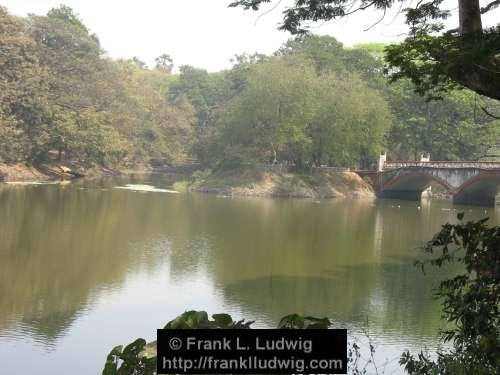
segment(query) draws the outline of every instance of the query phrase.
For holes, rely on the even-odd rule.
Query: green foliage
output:
[[[476,94],[468,90],[456,90],[447,94],[443,100],[430,102],[413,93],[412,84],[407,80],[401,80],[389,86],[387,93],[394,115],[393,127],[389,130],[390,157],[399,160],[419,160],[420,154],[425,153],[430,153],[433,160],[475,160],[487,156],[489,148],[497,142],[500,129],[500,123],[484,113],[478,107]]]
[[[132,161],[147,158],[162,158],[168,163],[173,164],[180,163],[188,156],[193,140],[195,117],[194,109],[191,104],[184,96],[174,100],[168,98],[169,87],[170,83],[168,73],[157,69],[151,71],[141,68],[131,61],[118,61],[113,63],[114,75],[113,81],[115,85],[110,93],[111,102],[109,108],[111,112],[109,118],[114,127],[131,145],[126,159]]]
[[[49,91],[46,80],[47,76],[46,72],[40,65],[36,50],[36,44],[25,27],[23,20],[9,15],[4,8],[0,6],[0,146],[0,160],[9,163],[32,160],[36,156],[39,145],[49,139],[49,130],[47,121],[50,116],[48,98]]]
[[[212,174],[212,170],[210,169],[206,169],[204,170],[198,170],[193,173],[192,176],[191,176],[194,183],[198,183],[202,182]]]
[[[70,24],[88,34],[88,30],[76,13],[69,7],[65,5],[60,5],[59,7],[50,9],[47,14],[47,17],[51,19],[57,19],[62,21],[65,23]]]
[[[331,322],[326,318],[318,318],[307,316],[306,317],[296,314],[292,314],[286,316],[281,319],[278,325],[278,328],[283,329],[326,329],[331,326]]]
[[[123,349],[123,346],[118,346],[113,349],[107,357],[104,369],[102,373],[104,375],[152,375],[156,373],[156,357],[150,358],[140,355],[146,345],[146,341],[143,339],[137,339]]]
[[[202,160],[207,157],[207,149],[211,143],[211,128],[217,108],[223,104],[231,94],[231,90],[230,85],[232,84],[230,79],[226,79],[224,75],[220,73],[209,74],[207,71],[189,66],[181,66],[179,79],[171,85],[169,92],[171,97],[176,100],[182,97],[187,98],[193,106],[196,112],[197,121],[194,134],[193,152]]]
[[[301,35],[306,34],[309,30],[307,23],[310,21],[327,21],[342,17],[354,11],[371,7],[379,9],[389,8],[394,2],[394,0],[362,0],[359,5],[355,4],[359,9],[353,6],[352,2],[348,0],[295,0],[292,4],[283,11],[283,22],[278,29],[288,31],[292,33]],[[236,7],[240,6],[246,9],[259,10],[262,4],[271,3],[273,0],[237,0],[229,4],[230,7]]]
[[[313,86],[314,72],[311,68],[304,64],[292,62],[285,62],[275,59],[268,62],[256,65],[249,74],[248,83],[241,93],[233,98],[225,107],[219,121],[220,132],[218,146],[216,151],[222,152],[224,160],[231,159],[233,165],[239,159],[248,161],[269,160],[274,149],[278,152],[286,154],[288,158],[293,158],[295,163],[304,163],[304,157],[310,146],[310,140],[306,134],[308,125],[311,121],[314,108],[317,104]]]
[[[156,365],[157,357],[154,355],[148,356],[145,350],[146,346],[146,341],[140,337],[122,350],[122,346],[115,347],[108,355],[102,375],[152,375],[156,374]],[[236,321],[228,314],[223,313],[219,314],[213,314],[210,319],[208,315],[205,311],[193,311],[185,312],[173,320],[167,323],[164,329],[250,329],[253,321],[240,320]],[[282,318],[277,328],[282,329],[326,329],[331,327],[331,322],[326,318],[303,317],[297,314],[292,314]]]
[[[491,57],[498,54],[500,42],[500,28],[485,29],[478,38],[471,36],[464,37],[455,30],[447,32],[442,35],[433,35],[431,30],[422,28],[415,31],[411,38],[407,38],[403,43],[386,47],[388,66],[392,82],[401,78],[409,78],[415,86],[415,90],[429,99],[442,99],[444,94],[457,87],[463,86],[468,87],[479,93],[496,99],[500,99],[498,92],[499,81],[498,74],[490,76],[489,71],[497,71],[500,64],[498,57]],[[479,65],[484,72],[477,71]]]
[[[406,22],[410,29],[409,35],[402,44],[389,46],[386,54],[389,70],[393,80],[407,78],[413,82],[417,91],[430,99],[441,98],[444,93],[458,86],[466,87],[481,95],[500,100],[500,79],[498,73],[500,65],[499,51],[500,27],[482,29],[481,16],[497,7],[499,1],[493,1],[484,8],[479,8],[479,1],[457,0],[460,5],[453,10],[461,9],[457,30],[443,32],[444,26],[441,21],[449,17],[451,12],[443,6],[443,0],[420,1],[405,8]],[[372,8],[385,11],[398,2],[391,0],[363,0],[356,4],[348,0],[297,0],[283,11],[283,23],[279,28],[301,36],[309,33],[309,22],[327,21],[344,17],[361,10]],[[257,10],[264,4],[274,2],[271,0],[236,0],[228,6]]]
[[[320,105],[311,129],[313,141],[313,158],[316,165],[326,164],[344,167],[356,167],[367,168],[380,152],[387,147],[385,134],[391,127],[393,119],[387,100],[381,96],[378,91],[370,87],[355,74],[346,74],[340,77],[334,74],[330,74],[320,77]]]
[[[47,16],[30,16],[26,19],[19,19],[9,15],[4,9],[0,8],[0,152],[0,160],[9,163],[19,162],[36,163],[52,160],[56,154],[59,161],[67,160],[88,165],[95,163],[110,165],[138,162],[148,157],[162,158],[172,164],[182,162],[187,156],[192,146],[193,127],[195,120],[192,105],[184,98],[169,100],[168,96],[169,76],[169,55],[161,55],[158,61],[159,69],[147,70],[130,61],[112,61],[103,57],[98,38],[90,32],[80,19],[69,7],[61,6],[48,11]]]
[[[212,315],[212,320],[209,319],[208,314],[204,311],[188,311],[166,324],[165,329],[249,329],[253,322],[241,320],[239,321],[234,321],[230,315],[226,314],[216,314]]]
[[[444,341],[454,343],[450,352],[440,352],[434,361],[422,352],[416,358],[408,352],[404,353],[400,361],[409,374],[498,374],[500,370],[500,227],[489,227],[486,223],[488,219],[483,219],[476,222],[462,223],[464,214],[458,214],[459,224],[445,224],[426,248],[429,253],[439,252],[439,256],[433,260],[417,263],[423,268],[426,263],[439,268],[450,262],[463,263],[466,272],[440,283],[435,295],[442,299],[443,317],[451,324],[451,328],[442,332]]]
[[[294,43],[290,42],[280,50],[279,55],[254,64],[247,73],[246,85],[219,110],[213,136],[213,147],[208,157],[220,162],[219,168],[237,167],[272,161],[275,157],[279,162],[286,161],[300,168],[327,163],[342,166],[354,166],[375,158],[385,143],[384,135],[391,122],[391,115],[386,102],[355,73],[347,73],[346,63],[337,57],[338,42],[317,37],[312,37]],[[325,44],[332,46],[331,50],[316,57],[315,51]],[[313,45],[307,46],[309,40]]]
[[[173,183],[172,187],[175,191],[180,192],[187,192],[189,188],[189,181],[183,180],[179,181],[177,181]]]
[[[161,55],[155,59],[155,64],[156,62],[155,68],[160,70],[164,72],[171,73],[172,70],[174,65],[173,60],[169,54],[163,54]]]
[[[136,59],[114,61],[104,57],[99,41],[69,7],[61,6],[49,11],[47,16],[30,16],[24,19],[11,16],[1,7],[0,14],[0,161],[10,163],[21,162],[70,161],[90,166],[96,163],[113,166],[141,164],[152,158],[162,160],[163,164],[177,165],[195,157],[206,167],[218,170],[250,168],[260,163],[279,162],[305,169],[313,165],[327,165],[369,168],[380,152],[388,149],[390,158],[408,159],[417,158],[420,153],[430,153],[433,159],[453,160],[483,158],[497,143],[499,123],[479,110],[487,106],[494,113],[500,108],[493,103],[478,99],[470,90],[448,92],[440,104],[428,103],[412,92],[411,80],[401,80],[390,86],[385,83],[383,72],[382,45],[374,44],[345,48],[336,39],[326,36],[303,35],[289,40],[273,56],[253,55],[235,55],[233,69],[213,74],[190,66],[182,66],[178,75],[171,74],[173,59],[167,54],[160,55],[153,70]],[[394,78],[403,70],[391,69]],[[490,50],[495,48],[492,38]]]
[[[225,92],[214,103],[203,129],[203,136],[197,138],[195,149],[204,151],[197,153],[200,159],[216,170],[239,169],[273,161],[293,163],[300,168],[323,164],[353,167],[370,167],[379,152],[386,149],[392,159],[418,159],[421,153],[430,153],[432,158],[442,160],[475,159],[488,156],[488,150],[497,143],[499,124],[480,110],[475,94],[468,90],[452,91],[441,103],[429,103],[415,93],[410,81],[403,80],[388,86],[383,75],[383,45],[364,45],[346,50],[334,37],[306,35],[288,41],[272,58],[239,56],[237,64],[231,71],[219,76],[221,89],[202,90],[208,98],[215,99],[210,92]],[[199,90],[201,80],[189,81]]]
[[[357,73],[369,86],[377,87],[382,84],[381,75],[383,68],[383,61],[379,52],[378,57],[374,57],[374,51],[375,45],[364,45],[354,48],[346,48],[338,41],[334,38],[329,36],[319,36],[310,34],[306,34],[289,40],[278,51],[275,55],[282,56],[302,56],[312,62],[316,68],[318,74],[325,73],[336,73],[340,76],[346,74],[350,74]]]

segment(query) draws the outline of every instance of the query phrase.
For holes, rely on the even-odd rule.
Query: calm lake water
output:
[[[439,304],[431,299],[431,288],[450,271],[432,272],[425,276],[411,264],[423,255],[417,248],[447,221],[454,221],[456,210],[466,210],[466,218],[490,217],[497,224],[500,214],[492,208],[456,207],[441,201],[410,202],[385,200],[373,201],[342,200],[317,202],[310,200],[230,199],[204,195],[130,191],[112,188],[127,183],[144,183],[167,189],[172,183],[160,175],[125,181],[111,181],[93,185],[0,186],[0,373],[12,375],[33,373],[39,375],[67,374],[78,375],[100,374],[106,355],[115,345],[128,343],[138,337],[155,340],[156,330],[187,309],[205,310],[210,313],[229,312],[235,317],[256,320],[261,327],[275,326],[281,316],[292,312],[330,317],[338,328],[347,328],[354,338],[367,328],[376,345],[379,367],[386,365],[386,373],[399,373],[397,361],[403,349],[435,348],[440,320]]]

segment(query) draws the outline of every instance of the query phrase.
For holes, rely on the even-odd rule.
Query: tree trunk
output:
[[[461,50],[459,55],[450,51],[445,51],[442,57],[436,56],[436,59],[448,63],[444,73],[457,82],[481,95],[489,97],[493,99],[500,100],[500,73],[499,75],[500,60],[496,52],[489,51],[494,47],[492,38],[483,33],[479,0],[458,0],[459,8],[459,32],[462,37],[460,43],[457,47]]]
[[[482,25],[480,7],[479,0],[459,0],[459,31],[461,35],[476,33],[480,34],[482,31]]]

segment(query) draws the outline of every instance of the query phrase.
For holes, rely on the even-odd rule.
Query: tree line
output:
[[[182,95],[173,100],[168,97],[168,85],[171,78],[166,65],[159,59],[157,68],[148,71],[139,60],[111,60],[105,56],[96,35],[92,34],[70,8],[62,6],[49,11],[46,16],[31,15],[26,18],[19,18],[8,14],[5,8],[0,8],[0,160],[7,163],[23,162],[34,164],[54,159],[113,165],[138,162],[146,158],[162,157],[174,162],[182,160],[190,150],[195,114],[192,104]]]
[[[70,8],[62,6],[49,11],[46,16],[14,17],[0,6],[0,162],[36,164],[52,160],[116,166],[140,164],[157,157],[172,165],[181,164],[189,158],[197,158],[202,164],[214,168],[238,168],[259,163],[286,162],[301,168],[324,164],[345,167],[369,167],[381,151],[387,151],[391,159],[418,159],[421,153],[430,153],[434,160],[476,159],[494,156],[500,127],[498,121],[477,108],[477,93],[467,90],[452,90],[438,102],[429,102],[414,92],[412,82],[403,79],[388,85],[384,68],[383,45],[372,44],[346,48],[333,37],[308,35],[292,38],[271,56],[255,54],[235,56],[232,69],[212,73],[190,66],[181,66],[178,73],[172,73],[173,61],[167,53],[159,56],[154,67],[149,68],[137,58],[114,60],[106,56],[96,35],[90,31]]]

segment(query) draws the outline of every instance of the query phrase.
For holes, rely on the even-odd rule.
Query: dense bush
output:
[[[443,341],[452,343],[451,351],[439,352],[436,360],[421,352],[416,358],[407,351],[400,360],[410,375],[439,374],[464,374],[492,375],[500,373],[500,226],[489,227],[486,223],[488,218],[479,221],[444,225],[425,249],[430,253],[439,252],[439,257],[430,261],[418,263],[423,267],[427,264],[441,268],[446,264],[452,262],[463,263],[466,272],[441,282],[436,294],[442,300],[443,318],[450,323],[450,328],[442,332]],[[459,214],[459,220],[463,220],[463,214]]]
[[[141,338],[128,345],[123,350],[123,346],[118,346],[113,349],[108,356],[106,362],[102,375],[152,375],[156,374],[156,353],[149,355],[146,350],[146,341]],[[253,322],[244,320],[234,321],[230,315],[226,314],[214,314],[210,320],[208,314],[203,311],[188,311],[168,323],[163,329],[250,329]],[[294,314],[283,317],[280,321],[277,328],[284,329],[316,329],[321,328],[325,329],[331,326],[331,322],[326,318],[319,319],[312,317],[305,317]]]

